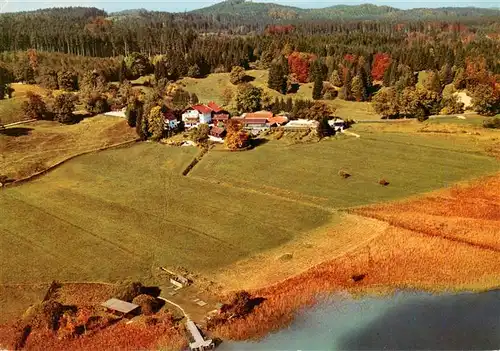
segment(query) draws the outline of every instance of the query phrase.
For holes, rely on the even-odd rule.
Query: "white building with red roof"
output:
[[[212,120],[212,114],[213,110],[206,105],[198,104],[199,105],[194,105],[186,109],[182,115],[182,120],[186,128],[197,126],[199,124],[210,124]]]

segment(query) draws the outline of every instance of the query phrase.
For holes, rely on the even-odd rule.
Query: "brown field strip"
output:
[[[497,175],[483,179],[476,184],[467,186],[460,185],[414,200],[371,206],[352,211],[357,214],[385,221],[395,226],[429,235],[441,237],[495,251],[500,253],[500,176]]]

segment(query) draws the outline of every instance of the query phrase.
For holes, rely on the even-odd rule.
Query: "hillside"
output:
[[[184,78],[180,81],[180,85],[186,90],[197,95],[201,102],[206,103],[210,101],[214,101],[219,104],[223,105],[222,92],[228,88],[236,92],[236,86],[230,83],[228,73],[213,73],[202,79],[188,78]],[[363,102],[347,101],[339,99],[323,101],[335,109],[337,115],[343,118],[347,118],[359,120],[376,120],[380,119],[380,115],[376,114],[369,102]],[[285,99],[289,97],[293,99],[312,99],[313,83],[302,84],[296,94],[283,95],[267,87],[268,71],[262,70],[250,70],[245,72],[252,80],[252,84],[263,89],[266,93],[274,99],[276,97]]]

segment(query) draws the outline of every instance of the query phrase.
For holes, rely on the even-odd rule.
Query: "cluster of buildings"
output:
[[[292,130],[303,130],[317,127],[318,122],[309,120],[294,120],[290,121],[288,117],[284,115],[275,115],[269,111],[261,111],[249,113],[244,113],[240,116],[235,116],[231,117],[229,112],[225,110],[213,102],[206,104],[197,104],[190,107],[185,110],[182,115],[182,121],[186,130],[195,127],[201,124],[207,124],[211,127],[210,131],[210,135],[217,138],[223,138],[226,132],[225,125],[229,119],[240,121],[244,129],[254,134],[267,130],[274,127],[283,127]],[[337,131],[343,131],[345,124],[343,120],[337,118],[328,122]],[[168,120],[175,123],[173,116]]]

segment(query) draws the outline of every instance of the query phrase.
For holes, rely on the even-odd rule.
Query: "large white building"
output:
[[[204,105],[194,105],[185,110],[182,116],[182,120],[186,128],[190,128],[196,126],[200,124],[210,124],[212,120],[212,114],[213,110],[208,107]]]

